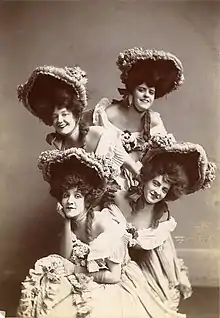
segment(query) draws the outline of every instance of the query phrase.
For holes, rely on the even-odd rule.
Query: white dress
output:
[[[22,290],[18,313],[18,317],[49,317],[58,318],[71,317],[77,318],[81,317],[102,318],[161,318],[165,317],[174,318],[182,318],[186,316],[178,313],[160,300],[160,298],[152,289],[139,266],[129,258],[127,247],[132,236],[125,231],[126,220],[120,217],[121,222],[118,222],[118,230],[114,223],[111,236],[103,234],[101,238],[98,237],[94,240],[89,253],[89,262],[94,262],[98,267],[105,266],[105,260],[108,259],[113,262],[122,264],[121,280],[116,284],[103,284],[94,282],[88,275],[81,273],[77,273],[77,261],[81,262],[86,248],[85,244],[81,243],[73,237],[73,252],[70,261],[65,259],[58,255],[51,255],[37,261],[34,267],[29,273],[22,285]],[[110,210],[106,209],[98,214],[102,217],[107,218],[108,222],[112,223],[112,218],[109,212],[115,215],[120,213],[115,206],[111,206]],[[164,227],[164,231],[168,234],[171,228],[167,223]]]

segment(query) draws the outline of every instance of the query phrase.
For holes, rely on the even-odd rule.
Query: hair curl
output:
[[[50,183],[50,194],[54,197],[60,202],[62,201],[62,198],[65,191],[70,189],[75,188],[84,196],[85,202],[85,206],[87,210],[86,221],[86,236],[89,243],[92,239],[92,225],[94,217],[94,212],[93,208],[97,205],[99,205],[101,209],[115,202],[115,193],[119,188],[113,180],[104,187],[99,187],[100,181],[93,175],[89,171],[84,171],[83,175],[79,173],[70,174],[68,171],[69,167],[67,167],[66,171],[62,172],[59,166],[55,167],[56,171],[55,175],[52,179]],[[83,169],[87,170],[86,167]]]
[[[43,122],[48,126],[52,126],[53,122],[52,116],[56,106],[59,109],[65,108],[72,112],[72,113],[77,119],[81,117],[84,106],[82,104],[78,99],[76,93],[72,87],[66,83],[54,77],[42,74],[37,77],[31,90],[28,97],[29,103],[34,111]]]
[[[163,154],[157,155],[150,161],[143,164],[140,175],[141,183],[136,187],[131,187],[128,191],[128,199],[134,213],[140,209],[144,207],[145,203],[144,192],[144,185],[155,177],[159,175],[166,175],[166,180],[170,182],[171,186],[165,198],[153,206],[153,216],[154,214],[152,225],[155,228],[158,224],[159,220],[165,212],[169,212],[168,207],[166,201],[172,201],[176,200],[181,196],[186,193],[190,183],[190,177],[186,168],[181,161],[181,156],[174,154],[165,153]]]

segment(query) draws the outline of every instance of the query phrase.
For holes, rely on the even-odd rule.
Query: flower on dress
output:
[[[121,141],[123,146],[128,153],[132,152],[137,146],[137,140],[136,138],[130,131],[126,130],[122,133],[121,137]]]

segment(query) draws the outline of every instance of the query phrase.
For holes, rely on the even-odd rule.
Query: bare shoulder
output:
[[[151,111],[150,114],[151,118],[151,122],[153,126],[160,124],[162,121],[161,117],[159,113],[154,111]]]
[[[94,229],[95,231],[100,233],[104,231],[109,228],[110,225],[110,228],[112,223],[113,225],[113,219],[112,221],[111,215],[107,207],[101,211],[94,211],[94,219],[93,223]]]
[[[106,109],[106,112],[107,116],[110,121],[114,121],[114,119],[118,118],[118,117],[121,113],[122,112],[121,107],[122,106],[118,103],[112,103],[114,104],[110,104]]]
[[[105,128],[100,126],[90,126],[88,132],[86,136],[86,151],[89,152],[95,152],[96,149],[98,145],[100,139],[105,130]]]
[[[100,137],[106,129],[104,127],[100,126],[90,126],[89,129],[88,133],[91,137],[95,138],[96,137]]]

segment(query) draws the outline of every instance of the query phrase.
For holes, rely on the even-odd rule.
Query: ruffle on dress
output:
[[[74,264],[62,257],[54,254],[47,257],[42,258],[36,262],[34,268],[30,270],[28,275],[22,285],[21,296],[17,313],[18,317],[39,317],[48,316],[55,307],[63,301],[71,294],[71,302],[75,304],[78,317],[82,317],[89,313],[90,309],[87,305],[89,300],[91,297],[89,289],[88,290],[89,283],[93,279],[83,274],[76,274]]]
[[[175,229],[177,224],[173,217],[170,218],[170,219],[166,221],[160,222],[157,228],[152,228],[142,229],[136,230],[136,238],[132,240],[132,246],[135,247],[135,246],[142,249],[147,250],[152,250],[162,245],[169,237],[171,232]]]

